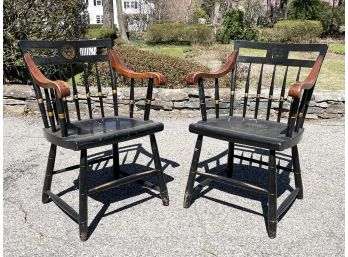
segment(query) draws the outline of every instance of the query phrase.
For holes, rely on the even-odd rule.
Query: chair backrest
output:
[[[326,54],[327,49],[327,45],[323,44],[292,44],[264,43],[245,41],[235,41],[234,46],[234,50],[238,52],[236,65],[231,74],[230,85],[230,105],[229,116],[240,115],[247,118],[273,120],[280,122],[283,118],[288,120],[288,136],[291,136],[294,129],[297,130],[302,127],[313,91],[314,86],[310,89],[304,89],[299,99],[288,99],[287,90],[290,84],[300,81],[307,76],[318,59],[323,60]],[[215,78],[215,108],[216,118],[219,118],[219,81]],[[205,109],[201,114],[204,121],[206,118]],[[236,113],[236,109],[241,109],[241,113]],[[294,112],[296,115],[295,121],[293,116]],[[320,69],[321,62],[316,63],[320,63],[318,68]]]
[[[51,80],[65,80],[71,77],[72,96],[58,99],[56,90],[49,88],[44,88],[42,93],[41,88],[36,84],[34,79],[32,79],[35,93],[39,106],[45,128],[51,127],[53,131],[56,131],[56,121],[61,128],[76,118],[79,120],[84,118],[81,105],[82,101],[88,108],[88,119],[106,116],[105,104],[113,106],[113,115],[118,116],[119,112],[119,106],[117,96],[118,81],[122,76],[112,68],[108,56],[108,51],[113,48],[111,39],[101,39],[99,40],[45,41],[29,41],[27,40],[19,41],[19,45],[27,65],[29,59],[33,61],[47,78]],[[134,92],[135,82],[133,78],[130,80],[129,115],[133,119],[134,107]],[[149,79],[147,95],[150,100],[152,96],[153,79]],[[107,95],[102,90],[106,87],[111,87],[112,97],[112,102],[108,99],[106,99]],[[144,119],[149,119],[150,104],[145,104]],[[79,92],[78,83],[82,86],[84,92]],[[91,90],[91,86],[95,86],[97,90],[97,94],[93,94],[96,90]],[[81,74],[80,79],[76,77],[76,74]],[[59,110],[59,106],[62,106],[62,111]]]

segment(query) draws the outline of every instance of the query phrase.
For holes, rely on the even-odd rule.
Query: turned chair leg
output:
[[[275,238],[276,236],[277,222],[277,182],[276,163],[275,152],[274,150],[270,150],[269,156],[268,175],[268,234],[270,238]]]
[[[49,202],[49,197],[46,192],[51,190],[52,179],[53,177],[53,173],[55,162],[57,145],[51,144],[48,159],[44,181],[42,196],[42,202],[45,203]]]
[[[79,185],[79,225],[80,239],[83,241],[87,240],[88,224],[88,215],[87,210],[88,212],[87,203],[88,194],[87,189],[87,171],[88,167],[87,158],[87,150],[81,150],[80,164]]]
[[[196,173],[198,166],[202,145],[203,136],[202,135],[198,135],[194,151],[193,157],[189,174],[186,188],[185,193],[183,207],[186,208],[190,207],[193,193],[195,179],[196,177]]]
[[[119,158],[119,154],[118,143],[112,145],[113,155],[113,173],[114,179],[119,179],[120,177],[120,171]]]
[[[231,178],[233,174],[233,170],[234,154],[234,143],[230,142],[229,141],[228,154],[227,166],[227,170],[226,174],[228,178]]]
[[[300,164],[298,150],[297,145],[293,147],[292,148],[292,155],[293,167],[295,182],[295,187],[299,189],[297,196],[298,199],[303,199],[303,186],[302,182]]]
[[[157,177],[159,185],[162,202],[164,206],[168,206],[169,204],[169,197],[167,188],[166,183],[164,177],[163,169],[161,163],[158,148],[155,136],[156,135],[152,134],[151,133],[150,138],[151,147],[152,151],[154,160],[155,168],[157,171]]]

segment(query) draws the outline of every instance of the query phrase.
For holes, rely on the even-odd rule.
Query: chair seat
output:
[[[146,121],[133,118],[116,116],[118,117],[107,117],[95,119],[90,119],[82,120],[70,123],[67,124],[68,132],[68,137],[62,137],[59,126],[56,132],[52,132],[51,128],[44,128],[44,135],[48,141],[56,145],[74,150],[79,150],[102,146],[133,139],[152,134],[163,130],[164,128],[163,124],[159,122],[154,122],[150,120]]]
[[[304,131],[302,127],[298,132],[294,132],[292,137],[287,137],[286,132],[287,124],[272,121],[257,119],[229,116],[224,117],[207,119],[207,121],[200,121],[196,123],[190,124],[189,128],[190,132],[231,142],[243,144],[280,151],[294,146],[302,139],[303,131]]]

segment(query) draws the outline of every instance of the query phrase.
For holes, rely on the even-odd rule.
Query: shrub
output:
[[[224,14],[222,28],[219,30],[218,35],[218,41],[222,42],[223,43],[229,43],[230,40],[241,39],[243,39],[244,31],[244,13],[242,10],[236,9],[230,9]]]
[[[290,19],[316,20],[320,21],[323,27],[323,35],[335,34],[339,32],[339,26],[344,24],[344,5],[341,5],[332,10],[332,6],[327,2],[318,0],[295,0],[289,4],[288,17]]]
[[[197,43],[206,44],[212,42],[212,34],[213,32],[211,28],[207,26],[199,24],[192,25],[188,25],[176,23],[165,23],[163,24],[155,24],[151,26],[146,34],[146,41],[151,44],[166,44],[170,43],[177,44],[188,44]]]
[[[138,72],[153,71],[160,72],[166,76],[167,80],[165,87],[170,88],[181,88],[186,86],[184,79],[187,74],[193,71],[209,71],[209,68],[189,61],[181,58],[169,56],[142,50],[132,47],[128,45],[122,45],[114,47],[119,56],[122,61],[130,68]]]
[[[236,9],[230,9],[224,15],[222,27],[217,31],[217,35],[216,37],[219,42],[227,44],[228,43],[232,40],[240,39],[251,40],[256,40],[258,37],[258,30],[254,28],[246,28],[244,22],[244,13],[242,10]]]
[[[95,39],[110,38],[113,40],[117,38],[116,29],[112,28],[98,27],[94,27],[92,28],[88,28],[85,35],[83,36],[87,39]]]
[[[260,37],[262,41],[271,42],[312,42],[318,40],[323,31],[322,25],[319,21],[303,20],[286,20],[284,21],[280,21],[275,24],[273,28],[268,28],[260,30]]]
[[[3,68],[6,79],[13,82],[27,82],[27,75],[23,60],[18,45],[18,40],[30,39],[33,40],[41,40],[76,39],[81,38],[87,25],[86,5],[84,0],[76,0],[68,1],[64,0],[48,1],[26,0],[5,0],[3,3],[4,10],[3,17],[4,27],[3,32],[4,46],[3,59],[4,63]]]
[[[210,19],[209,18],[208,13],[207,15],[206,11],[201,8],[197,8],[193,13],[192,16],[192,20],[194,23],[198,23],[198,21],[200,18],[204,18],[206,20]]]

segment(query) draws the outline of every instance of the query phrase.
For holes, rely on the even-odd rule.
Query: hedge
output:
[[[209,68],[181,58],[169,56],[148,51],[141,50],[128,45],[120,45],[115,47],[116,51],[120,57],[121,61],[127,66],[135,71],[139,72],[152,71],[159,72],[165,75],[167,79],[167,84],[163,87],[170,88],[182,88],[187,86],[185,82],[185,76],[189,73],[193,71],[209,71]]]
[[[192,44],[196,43],[203,44],[208,44],[212,43],[213,36],[213,32],[212,28],[205,25],[199,24],[190,25],[175,23],[166,23],[162,24],[155,24],[149,27],[149,29],[146,34],[146,41],[151,44],[172,44],[170,43],[177,44]]]
[[[275,24],[273,28],[266,28],[260,30],[260,37],[261,41],[272,42],[316,42],[323,32],[323,28],[320,21],[306,20],[283,20],[285,21],[280,21]]]
[[[95,39],[110,38],[113,40],[117,38],[116,29],[114,28],[96,27],[89,27],[88,29],[87,27],[86,33],[84,36],[84,38],[89,39]]]

